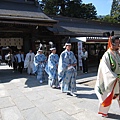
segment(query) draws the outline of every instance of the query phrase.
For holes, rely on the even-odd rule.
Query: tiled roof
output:
[[[21,3],[12,2],[8,2],[1,0],[0,3],[0,21],[4,21],[5,22],[6,20],[6,23],[8,19],[9,23],[11,19],[12,21],[12,18],[14,23],[16,21],[21,22],[28,21],[30,23],[31,20],[31,23],[36,22],[39,24],[41,22],[43,22],[48,23],[46,22],[53,24],[54,24],[58,21],[52,19],[46,15],[41,11],[40,7],[33,4]]]
[[[57,24],[57,25],[54,26],[53,31],[55,31],[55,29],[57,29],[56,32],[57,30],[58,34],[65,34],[80,36],[102,36],[104,32],[109,32],[114,31],[115,35],[119,35],[120,37],[120,24],[113,24],[97,21],[88,20],[76,18],[62,17],[61,15],[60,17],[56,16],[51,16],[51,18],[52,18],[59,21]]]

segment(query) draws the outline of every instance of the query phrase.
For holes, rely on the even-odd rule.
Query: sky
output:
[[[112,2],[114,0],[82,0],[83,3],[88,4],[86,3],[91,3],[95,6],[97,11],[97,15],[106,15],[110,14]]]
[[[106,15],[110,14],[111,7],[112,3],[113,0],[82,0],[82,3],[89,4],[87,3],[91,3],[96,7],[97,13],[97,15]],[[38,0],[40,1],[42,0]]]

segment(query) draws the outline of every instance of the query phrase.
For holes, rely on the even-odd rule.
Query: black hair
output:
[[[111,42],[114,43],[115,43],[115,40],[119,40],[119,37],[117,36],[112,36],[111,38]]]

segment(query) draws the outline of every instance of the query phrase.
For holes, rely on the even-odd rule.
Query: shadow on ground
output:
[[[109,113],[108,116],[108,118],[113,119],[120,120],[120,115],[115,114],[111,113]]]
[[[28,78],[25,83],[26,86],[32,88],[30,87],[34,87],[46,85],[48,84],[47,80],[45,79],[42,84],[38,82],[40,81],[36,80],[36,78],[35,76],[32,80]]]
[[[25,82],[25,85],[28,87],[35,87],[45,85],[47,85],[47,76],[46,74],[45,79],[43,83],[41,85],[39,82],[36,78],[36,76],[32,75],[28,75],[24,69],[22,74],[21,74],[17,71],[13,71],[13,69],[0,69],[0,83],[8,83],[17,79],[21,79],[22,81],[22,78]]]
[[[98,99],[96,95],[97,94],[77,94],[77,98],[81,98],[94,99]]]
[[[94,88],[84,87],[77,87],[77,91],[89,91],[94,90]]]

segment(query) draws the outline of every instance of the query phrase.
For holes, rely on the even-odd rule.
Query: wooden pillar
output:
[[[55,39],[57,39],[55,41],[57,50],[57,54],[60,55],[63,49],[62,43],[61,40],[62,42],[61,38],[56,37]]]
[[[31,44],[30,39],[28,35],[26,35],[25,37],[24,35],[23,42],[23,46],[24,52],[25,54],[29,52],[30,46]]]
[[[35,37],[32,37],[31,42],[31,47],[33,52],[36,53],[35,40],[36,40]]]

